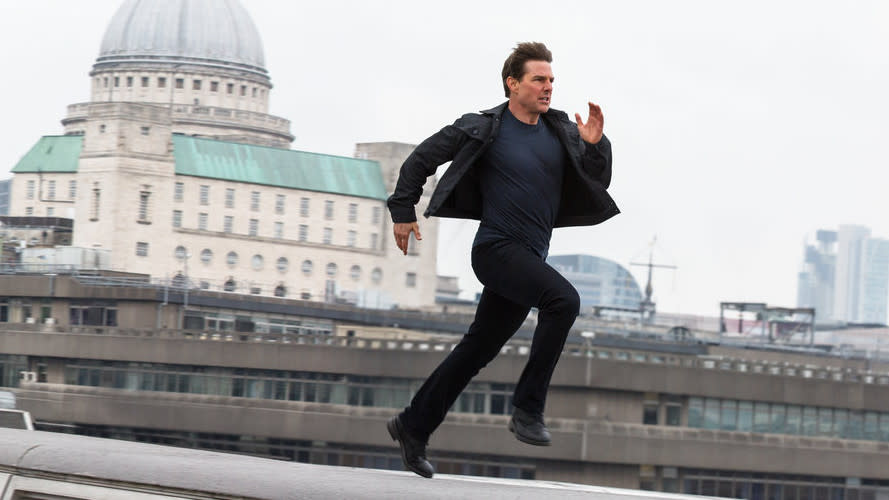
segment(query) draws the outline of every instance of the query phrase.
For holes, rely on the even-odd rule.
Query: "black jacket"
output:
[[[420,199],[425,181],[442,163],[452,162],[438,183],[424,215],[456,218],[481,219],[482,200],[477,172],[474,167],[498,134],[501,118],[507,103],[477,114],[467,114],[422,142],[402,164],[394,193],[389,197],[387,203],[394,223],[416,222],[415,206]],[[611,181],[611,148],[609,140],[605,136],[595,145],[584,142],[579,135],[576,124],[571,122],[565,112],[551,109],[540,116],[555,130],[569,157],[571,165],[565,168],[560,205],[554,227],[593,225],[600,223],[619,213],[617,206],[606,190]]]

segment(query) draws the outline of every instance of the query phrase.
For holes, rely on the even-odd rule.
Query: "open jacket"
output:
[[[455,218],[481,219],[482,199],[477,170],[478,161],[498,135],[502,115],[508,103],[504,103],[491,109],[463,116],[422,142],[405,161],[401,168],[395,190],[387,202],[394,223],[416,222],[415,206],[420,199],[425,181],[442,163],[452,162],[435,189],[424,215]],[[560,203],[554,227],[596,225],[619,213],[617,206],[606,190],[611,180],[611,148],[609,140],[605,136],[595,145],[584,142],[579,135],[576,124],[571,122],[565,112],[551,109],[540,116],[552,127],[566,151],[571,164],[565,166]]]

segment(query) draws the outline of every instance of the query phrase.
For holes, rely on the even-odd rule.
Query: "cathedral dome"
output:
[[[126,0],[113,17],[105,33],[94,69],[133,64],[184,64],[245,71],[268,79],[265,67],[263,46],[258,32],[247,12],[237,0]]]

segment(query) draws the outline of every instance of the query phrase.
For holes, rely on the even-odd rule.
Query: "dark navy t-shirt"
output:
[[[481,222],[473,246],[494,240],[507,239],[523,244],[543,258],[547,255],[550,240],[560,201],[564,165],[567,159],[565,151],[554,131],[541,118],[534,126],[521,122],[506,109],[503,114],[502,122],[498,136],[477,165],[483,202]]]

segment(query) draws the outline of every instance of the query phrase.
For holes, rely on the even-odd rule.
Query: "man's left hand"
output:
[[[601,108],[592,102],[589,102],[589,116],[586,123],[583,122],[579,113],[575,113],[575,117],[577,122],[578,130],[582,139],[587,143],[596,144],[601,140],[603,134],[604,118]]]

